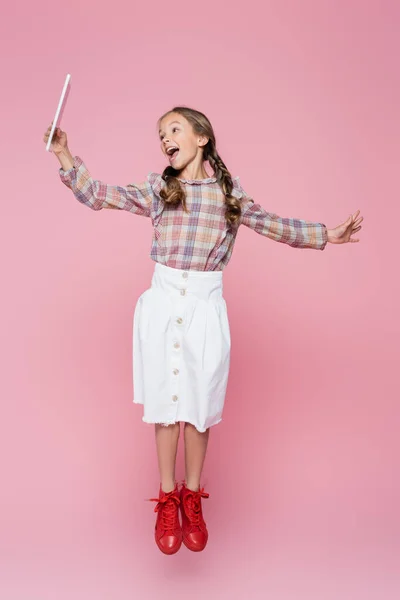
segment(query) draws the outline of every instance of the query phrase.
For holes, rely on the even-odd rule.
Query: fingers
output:
[[[54,121],[52,121],[50,125],[48,127],[45,133],[46,134],[50,134],[53,124]],[[55,130],[56,132],[60,133],[61,131],[59,127],[56,127]]]
[[[46,142],[50,134],[52,126],[52,125],[51,123],[45,132],[44,135],[44,139]]]
[[[46,143],[48,141],[53,124],[53,120],[51,123],[44,134],[43,139]],[[55,137],[62,134],[62,130],[58,127],[56,127],[54,133],[54,137]]]
[[[43,137],[43,138],[46,143],[50,135],[51,127],[51,125],[46,131]]]
[[[363,221],[363,217],[358,217],[360,210],[357,210],[354,214],[350,214],[346,222],[347,223],[351,223],[353,228],[359,226],[362,221]]]

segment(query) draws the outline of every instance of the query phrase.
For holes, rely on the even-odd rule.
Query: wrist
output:
[[[73,167],[74,160],[73,156],[68,148],[66,148],[59,152],[56,152],[55,154],[60,164],[62,169],[66,171],[67,170]]]

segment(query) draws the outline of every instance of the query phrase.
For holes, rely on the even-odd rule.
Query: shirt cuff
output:
[[[74,169],[78,169],[82,164],[83,163],[82,158],[81,160],[79,156],[74,156],[73,159],[73,165],[70,169],[64,170],[63,168],[59,168],[59,175],[63,182],[69,182]]]
[[[323,223],[321,223],[322,231],[322,239],[320,247],[321,250],[324,250],[327,244],[328,240],[328,233],[327,226]]]
[[[71,168],[65,170],[61,167],[59,170],[60,175],[69,175],[72,171],[73,169],[77,169],[81,166],[82,162],[82,159],[78,156],[74,156],[73,159],[73,163]]]

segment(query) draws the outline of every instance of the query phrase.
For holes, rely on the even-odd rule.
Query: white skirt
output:
[[[173,268],[156,262],[150,288],[144,291],[138,299],[133,317],[133,377],[134,403],[143,405],[143,421],[147,423],[173,424],[182,421],[192,423],[200,433],[221,421],[229,373],[231,340],[226,303],[223,294],[223,271],[198,271]]]

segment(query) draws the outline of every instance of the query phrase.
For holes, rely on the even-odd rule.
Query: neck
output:
[[[200,179],[205,179],[211,177],[207,172],[204,167],[204,162],[200,156],[196,156],[194,160],[188,163],[179,173],[178,178],[193,180]]]

